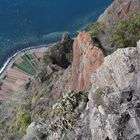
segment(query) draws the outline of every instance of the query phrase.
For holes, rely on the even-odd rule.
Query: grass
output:
[[[27,60],[32,60],[33,58],[31,54],[25,54],[25,56],[29,59]]]
[[[32,64],[32,60],[29,60],[27,56],[26,58],[26,55],[23,55],[22,58],[26,64],[31,65],[32,68],[35,69],[37,68]]]

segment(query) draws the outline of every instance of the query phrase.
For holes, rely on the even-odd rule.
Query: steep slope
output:
[[[92,83],[92,87],[90,91],[89,100],[88,106],[90,111],[89,115],[90,121],[90,128],[92,135],[92,139],[101,140],[109,139],[114,140],[140,140],[140,118],[139,114],[140,110],[140,92],[139,94],[140,85],[140,41],[137,47],[135,48],[118,49],[118,50],[109,56],[105,58],[103,65],[97,70],[95,74],[93,74],[91,79]]]
[[[102,47],[96,42],[97,40],[92,38],[88,32],[80,32],[74,41],[66,34],[61,41],[50,47],[46,53],[46,65],[44,65],[44,69],[31,81],[29,88],[25,91],[25,87],[0,106],[0,139],[5,140],[13,139],[14,140],[32,140],[36,139],[41,140],[140,140],[140,92],[139,94],[140,86],[140,41],[137,46],[134,46],[129,48],[121,49],[112,48],[109,39],[111,33],[121,19],[128,18],[130,12],[139,11],[140,4],[139,0],[115,0],[113,3],[98,20],[100,22],[104,22],[105,27],[104,33],[99,33],[98,36],[101,42]],[[110,55],[105,57],[104,50]],[[71,56],[73,56],[73,59],[71,63]],[[72,51],[69,49],[73,48]]]
[[[107,54],[109,54],[116,50],[116,47],[112,46],[111,42],[111,38],[112,32],[116,27],[120,21],[125,19],[129,18],[129,16],[135,13],[139,14],[140,12],[140,1],[138,0],[114,0],[113,2],[105,11],[98,19],[97,22],[101,23],[103,24],[103,28],[101,32],[98,32],[97,38],[98,37],[100,41],[102,46],[105,50]]]
[[[22,140],[31,140],[35,137],[41,140],[42,138],[50,140],[58,139],[59,140],[65,140],[63,139],[71,140],[76,139],[85,140],[89,139],[96,140],[140,140],[140,127],[139,129],[140,119],[139,113],[140,111],[140,96],[139,92],[140,88],[140,41],[137,47],[121,49],[119,49],[109,56],[105,57],[103,64],[92,74],[91,78],[92,88],[86,92],[78,92],[76,93],[72,92],[64,96],[54,104],[52,110],[54,116],[42,123],[38,123],[32,122],[30,126],[28,127],[26,136]],[[89,93],[88,99],[87,99],[88,91]]]

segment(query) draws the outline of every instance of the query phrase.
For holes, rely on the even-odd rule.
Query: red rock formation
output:
[[[102,64],[104,59],[104,55],[102,51],[94,45],[94,43],[92,39],[89,34],[89,33],[84,32],[80,32],[78,36],[75,40],[73,46],[73,55],[72,72],[72,89],[78,91],[82,91],[89,88],[91,84],[90,82],[90,78],[91,74],[95,72],[98,67]]]

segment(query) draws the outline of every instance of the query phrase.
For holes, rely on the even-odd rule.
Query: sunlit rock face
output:
[[[84,32],[80,32],[78,36],[75,40],[73,46],[73,54],[72,71],[72,89],[75,90],[81,91],[89,88],[91,84],[90,81],[91,72],[92,73],[94,73],[99,66],[103,63],[104,59],[104,55],[101,49],[96,47],[89,33]]]
[[[92,87],[89,96],[89,102],[88,104],[90,112],[89,114],[90,122],[90,128],[92,135],[92,140],[103,140],[107,139],[116,140],[120,139],[121,140],[140,140],[140,114],[139,116],[140,110],[140,91],[139,93],[140,87],[140,42],[138,42],[138,46],[130,48],[123,49],[119,49],[112,54],[108,56],[104,59],[104,63],[102,65],[91,77]]]

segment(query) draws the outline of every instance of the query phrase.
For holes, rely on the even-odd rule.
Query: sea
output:
[[[69,32],[72,37],[74,37],[77,31],[81,30],[85,30],[89,24],[95,22],[100,14],[111,4],[113,0],[0,0],[0,68],[2,68],[7,60],[9,58],[17,52],[30,46],[34,46],[46,43],[52,43],[58,41],[61,37],[63,32]]]

